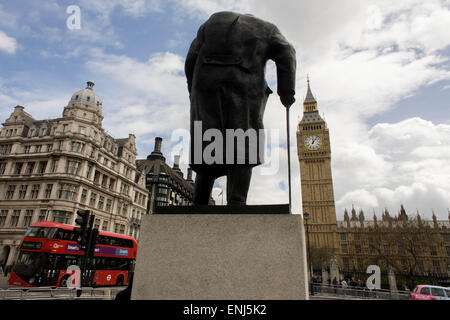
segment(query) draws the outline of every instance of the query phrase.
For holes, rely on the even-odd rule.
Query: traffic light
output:
[[[77,225],[81,226],[79,228],[75,228],[74,232],[75,232],[77,242],[78,242],[80,250],[86,250],[86,248],[88,243],[89,231],[90,227],[89,225],[90,211],[88,210],[78,210],[77,213],[78,218],[74,220]]]
[[[88,243],[88,247],[86,253],[86,254],[88,258],[92,258],[94,256],[95,252],[95,248],[97,241],[98,234],[99,232],[97,228],[93,228],[89,235]]]

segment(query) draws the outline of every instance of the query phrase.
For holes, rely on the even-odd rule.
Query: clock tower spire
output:
[[[297,145],[301,179],[302,209],[303,213],[307,212],[310,216],[309,227],[309,240],[312,246],[312,250],[317,249],[326,250],[330,256],[337,253],[337,227],[331,165],[331,152],[329,132],[326,122],[320,115],[318,109],[318,104],[312,93],[309,79],[308,77],[306,96],[303,103],[303,116],[298,125],[297,132]]]

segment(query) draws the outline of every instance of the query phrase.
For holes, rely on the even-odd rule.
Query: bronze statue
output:
[[[221,176],[227,175],[227,205],[245,205],[253,167],[263,163],[264,137],[259,134],[264,127],[262,121],[267,99],[272,92],[265,79],[265,64],[270,59],[275,62],[277,71],[278,94],[283,105],[288,108],[294,103],[296,60],[294,48],[286,40],[275,25],[250,15],[231,12],[219,12],[214,14],[199,28],[197,36],[191,44],[185,63],[185,69],[190,97],[191,127],[190,167],[196,172],[194,205],[204,205],[208,204],[215,179]],[[245,132],[245,148],[239,146],[238,136]],[[214,161],[204,158],[207,152]],[[221,133],[222,137],[217,137],[217,132]],[[215,143],[215,148],[210,147]]]

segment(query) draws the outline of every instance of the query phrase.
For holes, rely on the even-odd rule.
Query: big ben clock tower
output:
[[[331,166],[331,151],[330,146],[329,131],[325,122],[318,112],[317,103],[312,94],[308,78],[308,84],[307,93],[303,105],[303,119],[298,123],[297,136],[297,145],[300,168],[301,182],[302,204],[303,212],[309,213],[310,218],[308,222],[309,236],[310,244],[312,248],[319,248],[326,249],[330,254],[337,253],[337,228]]]

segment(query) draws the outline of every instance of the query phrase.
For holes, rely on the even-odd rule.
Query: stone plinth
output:
[[[132,299],[171,300],[207,300],[274,299],[293,300],[308,299],[308,287],[303,223],[301,215],[243,214],[202,214],[198,215],[194,214],[158,214],[143,217],[140,234],[133,286]]]

